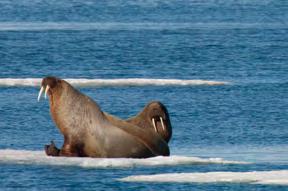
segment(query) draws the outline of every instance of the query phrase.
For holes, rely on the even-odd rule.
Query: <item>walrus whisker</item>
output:
[[[50,88],[48,84],[46,87],[45,94],[45,100],[47,97],[47,93]]]
[[[152,118],[152,121],[155,131],[158,133],[155,122],[155,120],[156,119]]]
[[[163,131],[165,131],[165,128],[164,123],[162,117],[160,117],[160,119]]]
[[[38,100],[37,98],[38,102],[39,102],[44,89],[44,87],[42,85],[38,95]]]

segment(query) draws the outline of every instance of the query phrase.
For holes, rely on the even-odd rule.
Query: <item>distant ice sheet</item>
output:
[[[73,85],[75,86],[82,87],[86,87],[109,86],[185,86],[206,85],[224,85],[229,83],[227,82],[220,81],[198,80],[193,80],[171,79],[155,79],[135,78],[128,78],[124,79],[64,79]],[[39,87],[42,79],[40,78],[25,78],[21,79],[9,78],[0,78],[0,87],[3,86],[7,87],[12,86],[21,86]]]
[[[145,159],[118,158],[88,158],[66,157],[49,157],[45,155],[44,151],[15,150],[6,149],[4,150],[0,150],[0,163],[26,164],[54,165],[71,166],[76,166],[90,168],[128,168],[138,166],[168,166],[185,165],[208,164],[247,164],[246,162],[232,161],[227,161],[220,158],[202,158],[194,157],[178,156],[162,157],[162,156]]]
[[[240,23],[230,22],[194,23],[189,23],[157,22],[102,22],[90,22],[85,23],[81,22],[0,22],[0,31],[47,31],[51,30],[56,31],[61,31],[65,30],[72,31],[98,30],[127,30],[131,31],[144,30],[189,30],[193,29],[202,30],[210,29],[218,30],[227,29],[225,30],[234,29],[287,29],[287,25],[280,23]]]
[[[124,178],[120,179],[121,181],[134,182],[166,182],[189,183],[240,183],[263,184],[269,184],[288,185],[288,170],[280,170],[278,171],[265,171],[243,172],[218,172],[196,173],[173,173],[169,174],[147,175],[143,175],[131,176]]]

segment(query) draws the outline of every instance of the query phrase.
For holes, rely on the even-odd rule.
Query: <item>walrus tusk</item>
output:
[[[39,102],[44,89],[44,87],[42,85],[38,95],[38,100],[37,98],[38,102]]]
[[[156,119],[152,118],[152,121],[155,131],[158,133],[155,122],[155,120]]]
[[[162,117],[160,117],[160,119],[163,131],[165,131],[165,128],[164,123]]]
[[[47,97],[47,93],[50,88],[48,84],[46,87],[45,94],[45,100]]]

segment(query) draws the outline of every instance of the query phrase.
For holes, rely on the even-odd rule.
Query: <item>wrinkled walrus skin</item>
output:
[[[64,137],[64,143],[61,149],[57,149],[54,143],[45,147],[46,154],[50,156],[93,157],[118,158],[145,158],[162,155],[163,156],[169,156],[170,152],[167,142],[152,128],[144,128],[120,119],[111,115],[103,113],[97,103],[87,96],[77,90],[64,80],[54,77],[47,77],[42,80],[40,94],[39,92],[38,100],[40,98],[43,91],[49,95],[51,116],[56,125]]]

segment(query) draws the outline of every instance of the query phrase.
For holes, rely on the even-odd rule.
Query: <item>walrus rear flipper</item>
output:
[[[60,152],[60,149],[57,148],[54,142],[55,141],[51,141],[51,144],[49,145],[45,145],[45,152],[47,156],[59,156]]]

